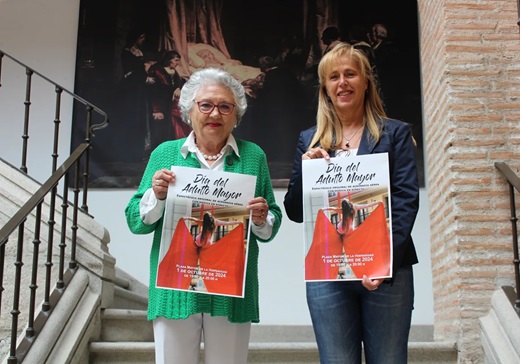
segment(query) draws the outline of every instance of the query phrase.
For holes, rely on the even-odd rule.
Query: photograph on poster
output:
[[[361,191],[349,192],[332,192],[328,194],[328,204],[324,207],[320,208],[315,216],[313,237],[307,247],[305,265],[305,280],[309,281],[324,280],[359,280],[366,276],[387,278],[391,273],[391,243],[388,225],[388,198],[387,191],[383,185],[379,188],[368,188]],[[370,201],[356,202],[365,199],[371,195]]]
[[[246,266],[247,240],[247,228],[250,213],[244,208],[241,209],[201,204],[193,201],[191,216],[182,217],[178,219],[173,233],[170,237],[169,246],[161,245],[161,252],[162,258],[158,266],[156,286],[160,288],[193,291],[202,293],[226,295],[242,297]]]
[[[392,276],[392,252],[391,207],[388,158],[388,153],[332,158],[327,163],[322,159],[305,160],[302,164],[303,178],[303,190],[305,281],[361,280],[365,276],[373,278],[387,278]]]
[[[424,186],[423,143],[417,8],[417,1],[403,0],[398,4],[382,0],[354,1],[303,0],[246,2],[235,0],[113,0],[81,0],[76,65],[75,93],[108,113],[110,126],[95,133],[93,140],[89,182],[93,188],[133,188],[138,185],[150,153],[161,142],[186,136],[191,128],[181,120],[177,100],[183,85],[193,72],[202,68],[217,67],[226,70],[241,82],[247,92],[248,110],[233,135],[257,143],[266,153],[274,187],[286,187],[290,176],[295,147],[301,131],[315,124],[317,80],[316,73],[317,65],[327,48],[339,41],[349,42],[366,51],[372,60],[388,116],[411,123],[417,146],[417,159],[420,182]],[[74,110],[71,148],[75,148],[85,137],[83,110]]]

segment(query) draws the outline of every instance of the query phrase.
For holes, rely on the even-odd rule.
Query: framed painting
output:
[[[266,152],[273,186],[283,188],[288,185],[299,132],[315,124],[317,80],[316,73],[317,66],[327,46],[337,39],[355,44],[369,52],[374,62],[388,116],[411,123],[417,146],[417,158],[421,186],[424,186],[424,170],[417,4],[416,0],[404,0],[398,4],[382,0],[355,1],[293,0],[284,1],[272,0],[249,2],[230,0],[82,0],[80,4],[76,69],[75,93],[96,105],[108,114],[110,123],[107,128],[96,132],[91,153],[90,188],[133,188],[138,185],[150,153],[156,145],[166,140],[185,137],[191,130],[181,119],[174,95],[195,70],[207,67],[220,67],[229,72],[244,85],[248,100],[248,110],[233,135],[256,143]],[[84,112],[75,109],[72,128],[72,148],[84,140]]]

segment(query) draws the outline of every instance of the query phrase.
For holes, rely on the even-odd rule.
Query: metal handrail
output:
[[[6,53],[0,50],[0,86],[1,88],[2,64],[4,57],[11,60],[25,69],[26,79],[25,107],[23,135],[21,172],[28,174],[26,163],[28,148],[29,113],[31,105],[31,92],[32,78],[35,74],[54,87],[56,95],[54,127],[54,139],[52,155],[52,174],[9,220],[0,230],[0,314],[2,298],[6,252],[6,247],[11,236],[18,230],[13,285],[13,300],[11,314],[11,342],[7,364],[18,363],[22,360],[50,314],[77,268],[76,255],[76,231],[78,227],[78,210],[88,213],[87,197],[88,187],[90,150],[94,131],[105,128],[109,123],[107,113]],[[85,106],[86,118],[85,139],[60,166],[57,165],[61,99],[63,93],[70,95],[74,100]],[[35,218],[32,264],[28,321],[23,340],[18,341],[18,317],[21,312],[19,306],[23,260],[24,235],[28,218],[34,214]],[[35,317],[38,264],[38,257],[41,240],[40,234],[43,201],[49,195],[49,215],[47,223],[49,234],[47,242],[47,256],[45,264],[45,279],[44,298],[40,313]],[[53,247],[57,193],[57,187],[63,180],[62,205],[62,217],[57,276],[57,280],[52,284],[51,272],[53,263]],[[67,269],[65,265],[65,250],[67,246],[67,210],[71,205],[73,209],[72,216],[69,259]],[[101,116],[103,122],[92,124],[93,112]],[[69,188],[73,190],[73,203],[68,202]],[[74,172],[72,187],[69,186],[69,172]],[[79,206],[80,185],[82,189],[83,205]],[[56,287],[51,295],[50,289],[52,285]],[[83,178],[80,183],[80,174]],[[83,173],[79,173],[82,167]]]
[[[103,123],[97,124],[92,126],[90,130],[92,132],[95,130],[105,128],[108,124],[108,117],[106,113],[101,109],[71,91],[70,91],[51,80],[42,74],[36,71],[10,55],[4,51],[0,50],[0,60],[4,56],[10,59],[16,63],[23,67],[30,72],[37,75],[49,83],[50,83],[62,90],[84,105],[92,107],[94,111],[105,117]],[[1,71],[1,65],[0,68]]]
[[[26,219],[30,214],[44,199],[46,195],[54,189],[65,175],[77,162],[90,146],[88,143],[81,143],[65,161],[51,176],[29,199],[0,230],[0,245],[3,245],[9,237]]]
[[[512,231],[512,238],[514,259],[513,262],[515,274],[516,296],[514,306],[518,313],[520,310],[520,272],[519,265],[520,267],[517,224],[518,220],[516,212],[515,197],[515,189],[520,193],[520,179],[505,162],[496,162],[495,166],[497,169],[506,180],[509,186],[510,204]]]
[[[518,16],[517,25],[520,26],[520,0],[517,0],[517,12]]]

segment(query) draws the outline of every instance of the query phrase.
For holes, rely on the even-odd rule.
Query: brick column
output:
[[[514,286],[508,187],[494,167],[496,161],[505,161],[518,173],[520,162],[520,42],[518,22],[517,0],[490,1],[434,0],[418,0],[421,38],[425,147],[430,203],[431,233],[431,248],[436,340],[457,340],[460,352],[459,363],[476,363],[482,360],[478,319],[489,311],[492,293],[505,284]]]

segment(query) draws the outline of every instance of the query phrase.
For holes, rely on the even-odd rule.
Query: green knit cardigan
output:
[[[282,216],[281,211],[275,200],[265,154],[260,147],[253,143],[237,139],[237,143],[240,157],[233,152],[225,155],[224,171],[257,176],[255,195],[264,197],[267,201],[270,211],[274,216],[274,224],[271,238],[265,241],[251,233],[249,243],[245,290],[244,298],[231,297],[157,288],[155,286],[163,218],[151,225],[144,224],[140,217],[139,205],[142,197],[146,190],[152,187],[152,176],[156,171],[164,168],[170,169],[172,165],[200,168],[200,163],[191,152],[185,159],[179,150],[187,138],[165,142],[156,148],[151,155],[138,189],[129,202],[125,210],[127,223],[131,231],[136,234],[143,234],[154,233],[150,257],[150,269],[148,319],[152,320],[160,316],[171,319],[183,319],[193,314],[200,313],[208,313],[214,316],[227,316],[229,321],[234,323],[259,322],[259,309],[258,256],[259,252],[258,241],[265,242],[272,240],[275,236],[280,226]]]

